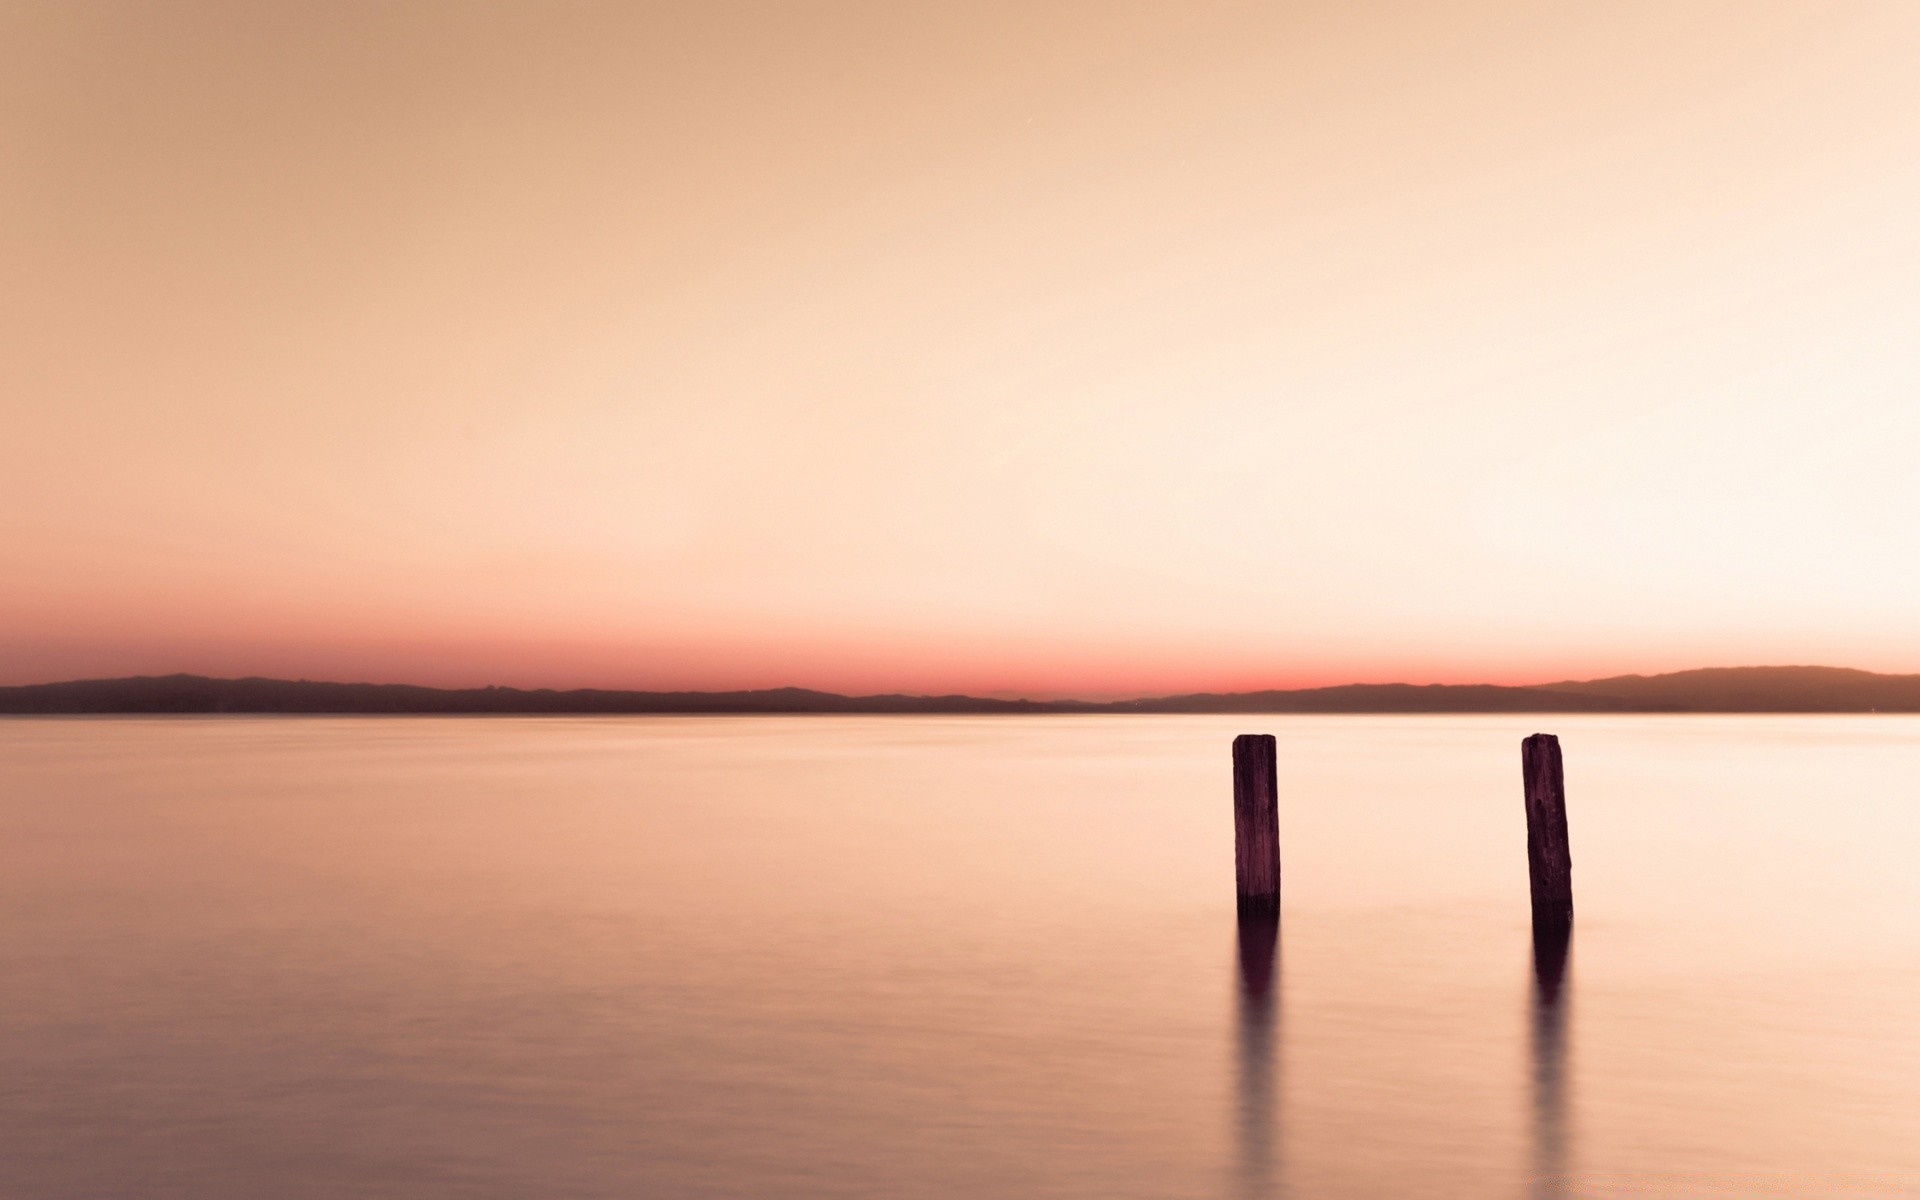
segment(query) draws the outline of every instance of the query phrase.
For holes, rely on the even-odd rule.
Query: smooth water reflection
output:
[[[1571,1162],[1567,1136],[1568,1085],[1567,1028],[1570,995],[1568,985],[1572,934],[1564,929],[1536,930],[1533,937],[1533,976],[1531,998],[1531,1049],[1533,1126],[1532,1195],[1540,1200],[1557,1200],[1568,1195]]]
[[[1238,915],[1238,1036],[1240,1173],[1242,1195],[1253,1199],[1283,1195],[1279,1179],[1280,1133],[1278,1007],[1279,921],[1276,916],[1242,910]]]
[[[201,1200],[821,1197],[1226,1197],[1915,1195],[1920,1161],[1920,720],[1560,718],[1580,913],[1578,987],[1568,945],[1541,945],[1532,961],[1518,742],[1542,724],[1534,718],[259,719],[0,721],[0,1196]],[[1285,926],[1236,923],[1228,746],[1248,730],[1278,735]]]

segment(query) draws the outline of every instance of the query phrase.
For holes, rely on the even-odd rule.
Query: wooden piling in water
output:
[[[1533,925],[1536,935],[1563,935],[1571,929],[1573,917],[1570,852],[1566,816],[1562,758],[1557,736],[1536,733],[1524,739],[1522,748]]]
[[[1277,824],[1276,743],[1274,735],[1242,734],[1233,741],[1236,872],[1238,907],[1244,913],[1269,914],[1278,912],[1280,896],[1280,866]]]

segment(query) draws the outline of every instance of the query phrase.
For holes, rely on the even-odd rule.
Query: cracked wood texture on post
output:
[[[1573,914],[1570,855],[1561,750],[1556,736],[1536,733],[1524,739],[1522,748],[1533,925],[1536,933],[1563,933],[1571,929]]]
[[[1274,735],[1244,734],[1233,741],[1236,871],[1238,907],[1242,912],[1277,913],[1280,896],[1280,866],[1277,824],[1276,743]]]

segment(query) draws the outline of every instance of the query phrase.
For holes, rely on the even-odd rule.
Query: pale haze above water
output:
[[[0,723],[0,1194],[54,1200],[83,1197],[1232,1197],[1920,1195],[1920,720],[1900,717],[1500,717],[1305,717],[374,719],[23,719]],[[1529,941],[1518,742],[1537,728],[1559,733],[1565,750],[1578,926],[1558,989],[1538,980]],[[1238,934],[1233,900],[1229,742],[1240,731],[1277,734],[1285,900],[1278,946]]]

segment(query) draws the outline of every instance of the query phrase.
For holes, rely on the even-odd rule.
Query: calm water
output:
[[[209,719],[0,720],[0,1194],[9,1197],[1237,1197],[1920,1196],[1920,720],[1909,718],[1077,718]],[[1565,748],[1579,924],[1569,963],[1537,969],[1529,940],[1518,741],[1536,728],[1560,733]],[[1235,927],[1228,743],[1243,730],[1279,736],[1285,911],[1280,933]]]

